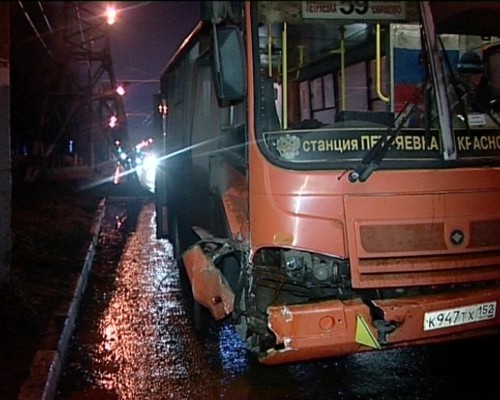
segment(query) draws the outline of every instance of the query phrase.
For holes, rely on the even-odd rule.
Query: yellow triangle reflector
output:
[[[382,349],[378,341],[373,334],[369,328],[367,323],[362,316],[363,315],[358,314],[357,317],[355,340],[358,343],[369,347],[377,349]]]

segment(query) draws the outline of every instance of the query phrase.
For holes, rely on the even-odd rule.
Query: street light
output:
[[[116,93],[121,96],[122,96],[126,93],[125,90],[124,86],[123,85],[119,85],[116,89]]]
[[[108,25],[112,25],[116,22],[117,12],[116,8],[114,6],[108,5],[106,9],[106,13],[107,21]]]
[[[108,125],[111,128],[113,128],[117,126],[118,118],[114,115],[112,115],[109,120]]]

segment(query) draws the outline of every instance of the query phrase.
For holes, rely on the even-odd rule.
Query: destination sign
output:
[[[406,18],[406,2],[402,1],[302,1],[302,18],[340,19],[383,20],[401,20]]]
[[[379,131],[366,130],[326,131],[292,131],[280,133],[265,133],[265,140],[270,150],[282,159],[296,162],[313,161],[338,160],[342,159],[349,160],[361,159],[367,152],[375,146],[383,134]],[[401,132],[395,137],[390,149],[385,158],[398,159],[441,159],[442,149],[438,131],[434,130],[428,135],[422,130],[409,130]],[[500,157],[500,133],[496,130],[483,130],[469,136],[466,131],[457,131],[455,137],[457,150],[459,157]]]

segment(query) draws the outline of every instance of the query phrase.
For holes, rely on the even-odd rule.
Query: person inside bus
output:
[[[469,111],[483,113],[487,112],[489,108],[489,100],[487,83],[484,76],[483,63],[479,54],[473,51],[468,51],[462,55],[458,64],[457,68],[459,76],[459,80],[460,90],[463,92],[462,97],[465,101],[467,110]]]

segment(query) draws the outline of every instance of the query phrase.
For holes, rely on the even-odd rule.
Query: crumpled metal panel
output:
[[[268,326],[275,333],[278,346],[261,359],[262,364],[275,364],[308,360],[324,357],[338,356],[372,349],[355,342],[358,315],[362,315],[367,321],[371,321],[369,309],[360,299],[346,301],[334,300],[310,304],[273,306],[268,308]],[[376,336],[375,327],[372,332]]]
[[[217,269],[209,257],[203,251],[200,246],[196,245],[186,251],[182,257],[191,283],[193,295],[196,301],[208,308],[215,319],[220,320],[233,311],[234,303],[234,294],[230,288],[225,282],[219,269]]]

